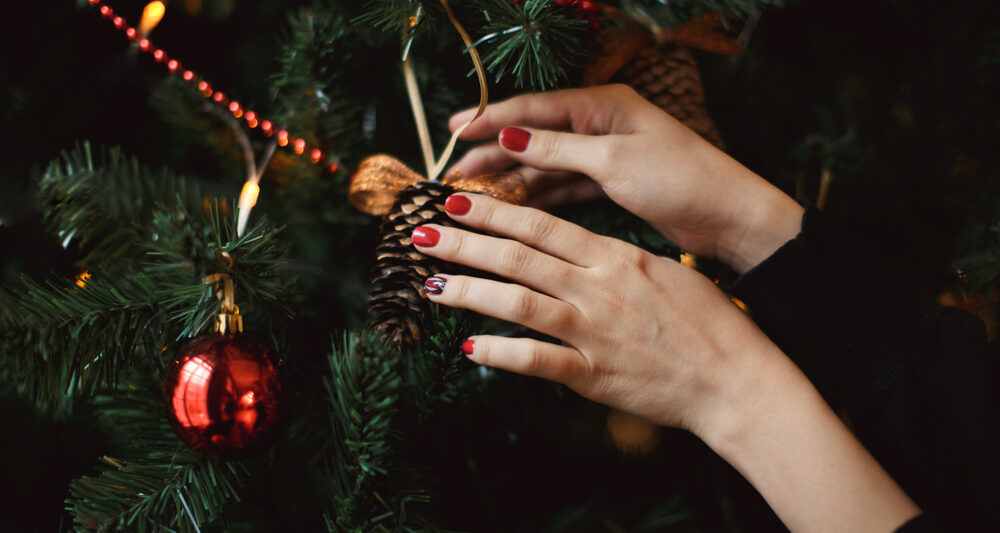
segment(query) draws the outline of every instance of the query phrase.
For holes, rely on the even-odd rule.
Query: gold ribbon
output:
[[[220,334],[243,333],[243,321],[238,307],[235,303],[235,292],[234,285],[231,275],[224,273],[217,273],[204,277],[204,284],[215,284],[222,283],[222,287],[216,291],[216,297],[221,301],[220,310],[216,325],[216,331]],[[222,252],[222,257],[227,260],[230,268],[232,267],[232,259],[227,252]]]
[[[469,36],[452,12],[447,0],[440,0],[451,22],[465,44],[476,71],[480,89],[480,100],[475,116],[454,131],[440,158],[435,159],[420,95],[409,52],[411,39],[404,42],[403,67],[408,96],[416,123],[427,176],[421,175],[394,157],[383,153],[371,156],[361,162],[351,182],[348,199],[354,207],[369,214],[382,215],[389,213],[398,193],[407,186],[423,181],[437,181],[455,147],[460,134],[482,114],[488,102],[488,93],[484,68],[480,57]],[[505,202],[519,204],[524,202],[527,194],[524,185],[517,173],[501,173],[464,178],[458,171],[439,181],[460,191],[487,194]],[[411,27],[416,26],[423,17],[420,10],[411,19]]]
[[[415,120],[428,179],[434,182],[446,165],[462,132],[484,112],[488,102],[488,92],[486,83],[485,70],[478,52],[474,47],[468,34],[455,16],[446,0],[439,0],[451,22],[465,44],[476,71],[480,90],[480,99],[477,111],[471,119],[454,131],[445,149],[439,158],[435,159],[418,85],[412,63],[412,57],[409,53],[413,38],[404,36],[403,57],[403,67],[408,97]],[[410,23],[411,29],[417,25],[422,18],[422,12],[419,8],[416,15],[412,17]]]
[[[382,154],[378,154],[369,157],[361,162],[351,182],[348,199],[353,206],[366,213],[374,215],[384,215],[389,212],[399,191],[410,185],[426,180],[426,178],[393,156]],[[465,178],[457,171],[443,177],[441,183],[452,187],[459,191],[486,194],[505,202],[515,204],[522,204],[526,198],[526,190],[523,182],[516,172],[497,173]]]

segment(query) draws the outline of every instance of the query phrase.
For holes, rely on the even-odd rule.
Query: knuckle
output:
[[[523,356],[522,369],[525,373],[532,374],[537,374],[543,367],[545,363],[545,358],[539,346],[534,344],[532,344],[524,348]]]
[[[475,351],[475,356],[477,363],[483,366],[492,367],[493,365],[493,359],[491,355],[491,344],[486,339],[480,338],[476,340]]]
[[[475,195],[473,201],[475,202],[476,208],[472,212],[477,218],[481,227],[487,229],[492,229],[496,219],[496,204],[490,201],[493,199],[486,195]]]
[[[541,149],[541,155],[543,159],[550,160],[558,158],[561,148],[561,136],[558,134],[551,133],[542,136]]]
[[[606,86],[611,96],[617,97],[622,99],[629,98],[633,98],[639,94],[630,86],[623,83],[615,83]]]
[[[467,242],[465,232],[457,231],[453,231],[446,242],[450,243],[450,254],[451,258],[461,258],[466,248]]]
[[[626,270],[633,271],[644,271],[648,270],[650,254],[634,246],[629,245],[625,243],[620,243],[613,252],[618,266]]]
[[[551,321],[553,329],[565,332],[572,332],[575,328],[577,317],[574,309],[570,306],[560,306],[552,312]]]
[[[555,233],[556,225],[556,219],[540,211],[534,210],[530,210],[527,215],[526,222],[528,233],[534,242],[538,242],[545,241]]]
[[[470,284],[467,278],[463,277],[454,277],[448,282],[455,285],[454,288],[454,301],[458,306],[465,307],[469,299]]]
[[[511,303],[511,315],[515,322],[520,322],[530,321],[537,314],[539,303],[536,295],[529,290],[523,288],[514,293]]]
[[[630,147],[623,139],[616,135],[606,136],[604,142],[598,143],[593,147],[597,153],[593,154],[596,161],[604,162],[602,170],[606,171],[610,170],[613,176],[618,171],[622,162],[627,160],[630,155],[630,149],[634,152],[634,146]]]
[[[528,248],[523,244],[511,241],[507,241],[510,243],[503,247],[500,253],[499,262],[498,266],[501,274],[510,275],[517,273],[525,269],[529,261],[530,253]]]

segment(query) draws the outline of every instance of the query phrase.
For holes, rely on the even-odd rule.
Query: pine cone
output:
[[[642,96],[670,114],[720,149],[725,150],[724,142],[705,106],[705,98],[698,65],[688,48],[674,45],[665,46],[649,46],[638,51],[615,75],[614,80],[627,84],[633,88]]]
[[[423,181],[402,189],[380,228],[381,240],[376,249],[377,256],[368,308],[375,316],[371,325],[373,329],[382,330],[385,337],[401,349],[422,338],[430,313],[430,306],[423,289],[426,278],[442,271],[446,263],[421,253],[412,245],[411,232],[418,226],[431,223],[448,226],[456,226],[444,211],[444,201],[455,190],[449,186],[427,181]]]

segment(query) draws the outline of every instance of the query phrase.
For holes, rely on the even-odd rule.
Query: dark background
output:
[[[1000,66],[1000,10],[993,1],[806,0],[765,13],[744,56],[736,59],[700,54],[709,106],[735,157],[801,199],[814,199],[822,167],[829,167],[835,175],[827,209],[882,255],[915,290],[931,297],[954,282],[953,260],[972,249],[997,200]],[[0,31],[0,263],[0,282],[11,285],[20,274],[75,276],[74,256],[43,230],[32,183],[61,151],[86,138],[99,145],[118,145],[148,165],[196,175],[214,172],[215,162],[172,149],[160,115],[150,103],[151,91],[168,73],[146,55],[131,54],[123,35],[81,1],[22,2],[7,8]],[[16,398],[0,398],[0,484],[9,490],[0,500],[0,531],[50,531],[70,524],[61,513],[69,479],[90,471],[101,450],[101,437],[78,417],[57,421]],[[304,0],[234,1],[232,10],[211,11],[212,1],[198,17],[171,7],[154,35],[156,43],[228,94],[248,104],[269,102],[267,78],[276,70],[277,37],[283,32],[285,14]],[[144,3],[125,0],[114,2],[115,10],[134,23]]]

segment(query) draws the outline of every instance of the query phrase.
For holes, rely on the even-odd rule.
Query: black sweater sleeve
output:
[[[1000,530],[1000,419],[998,413],[998,358],[987,341],[981,320],[971,314],[925,301],[899,286],[872,254],[820,211],[807,209],[801,233],[766,260],[736,280],[728,289],[748,305],[758,325],[806,374],[833,408],[847,415],[861,441],[922,509],[934,512],[955,528]]]

